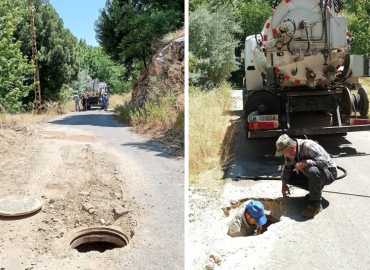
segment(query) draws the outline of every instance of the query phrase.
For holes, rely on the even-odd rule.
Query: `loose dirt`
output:
[[[129,237],[135,237],[135,202],[126,192],[124,175],[117,162],[118,158],[99,143],[93,135],[78,130],[65,132],[49,126],[40,126],[36,126],[13,129],[0,129],[0,180],[2,187],[0,191],[0,199],[11,195],[24,196],[32,195],[40,198],[43,203],[42,210],[34,215],[23,218],[0,218],[0,269],[98,269],[103,267],[107,269],[122,269],[127,262],[123,259],[129,250],[129,246],[119,249],[108,250],[103,253],[96,251],[81,253],[69,247],[71,238],[75,231],[83,228],[95,226],[113,226],[119,229]]]
[[[236,182],[228,180],[217,184],[202,183],[205,185],[193,186],[189,193],[190,214],[189,219],[189,242],[188,259],[193,270],[209,269],[264,269],[264,262],[270,255],[273,251],[273,243],[280,240],[286,230],[282,228],[291,226],[299,216],[304,206],[303,196],[306,192],[297,188],[292,188],[292,198],[284,202],[281,196],[280,191],[281,183],[278,181],[273,181],[255,182],[243,181]],[[266,209],[270,210],[272,215],[281,221],[269,226],[268,230],[261,235],[246,237],[237,237],[233,238],[227,235],[228,225],[231,220],[237,212],[239,208],[233,208],[225,213],[225,207],[229,207],[231,201],[246,198],[251,198],[261,200],[265,205]],[[209,181],[217,182],[210,179]]]

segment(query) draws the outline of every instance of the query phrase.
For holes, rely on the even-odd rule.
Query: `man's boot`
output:
[[[308,205],[307,206],[304,210],[302,214],[304,218],[310,219],[314,217],[316,215],[321,211],[321,201],[309,201]]]

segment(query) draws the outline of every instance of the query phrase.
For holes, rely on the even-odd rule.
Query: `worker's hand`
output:
[[[255,235],[259,235],[263,233],[263,226],[259,225],[258,224],[255,232]]]
[[[283,183],[282,186],[282,194],[284,198],[288,196],[289,194],[290,196],[290,190],[287,184]]]
[[[298,172],[302,172],[306,165],[306,163],[304,162],[297,162],[295,165],[295,167],[294,172],[295,170],[298,174]]]

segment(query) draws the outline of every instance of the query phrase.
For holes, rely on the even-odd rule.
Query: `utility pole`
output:
[[[34,110],[38,113],[41,111],[42,107],[41,89],[40,82],[39,69],[38,62],[36,36],[35,22],[34,7],[32,1],[33,0],[28,0],[28,4],[30,20],[30,27],[32,38],[32,63],[34,70],[34,90],[35,94],[34,101]]]

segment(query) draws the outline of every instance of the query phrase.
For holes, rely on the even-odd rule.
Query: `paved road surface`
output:
[[[349,172],[345,179],[337,181],[326,187],[323,195],[329,204],[315,219],[303,222],[299,221],[280,222],[273,231],[279,235],[271,240],[271,251],[264,257],[265,259],[257,269],[334,269],[370,269],[370,213],[369,209],[370,201],[370,132],[349,133],[346,137],[330,136],[325,136],[313,138],[321,143],[328,152],[336,156],[335,161]],[[278,174],[278,168],[281,161],[274,158],[274,141],[267,139],[262,140],[246,141],[241,121],[235,121],[238,131],[234,134],[236,138],[235,157],[226,174],[231,177],[246,175],[271,175]],[[241,97],[240,90],[233,93],[236,100]],[[253,250],[249,250],[248,252],[253,258]],[[246,261],[243,266],[249,266]]]
[[[78,128],[92,133],[103,141],[108,147],[113,148],[122,156],[124,160],[129,160],[131,164],[135,164],[135,179],[128,179],[127,184],[131,197],[134,197],[140,208],[143,216],[139,223],[134,236],[140,244],[133,247],[129,258],[122,258],[122,260],[129,260],[133,262],[131,269],[183,269],[183,263],[184,201],[183,159],[171,156],[171,152],[159,143],[134,133],[131,128],[120,124],[114,119],[112,113],[101,111],[89,111],[69,114],[50,122],[50,125]]]

